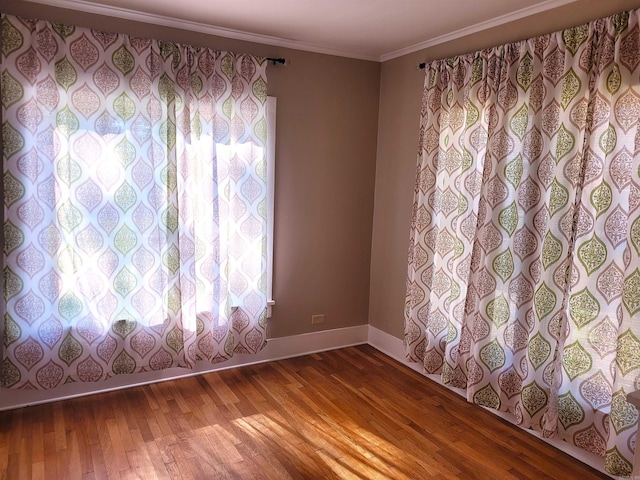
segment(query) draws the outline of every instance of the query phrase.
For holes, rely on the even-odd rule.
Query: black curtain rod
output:
[[[421,63],[418,65],[418,69],[420,70],[425,69],[426,65],[426,63]]]
[[[279,64],[286,65],[287,63],[286,59],[284,58],[277,58],[267,57],[267,60],[271,62],[272,62],[273,65]]]

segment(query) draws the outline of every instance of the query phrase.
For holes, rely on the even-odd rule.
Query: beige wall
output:
[[[614,13],[640,7],[640,0],[582,0],[551,11],[401,57],[384,62],[381,71],[377,158],[371,268],[369,313],[369,324],[398,338],[403,338],[403,315],[409,232],[418,144],[419,116],[424,73],[415,69],[419,63],[473,51],[488,47],[556,31]]]
[[[269,93],[278,97],[274,295],[276,303],[269,329],[270,338],[368,323],[399,338],[403,337],[403,311],[408,240],[418,136],[418,127],[423,75],[416,67],[419,63],[554,31],[626,9],[640,7],[640,0],[582,0],[542,14],[379,64],[210,36],[203,34],[74,12],[16,0],[2,0],[1,11],[108,30],[261,55],[286,57],[291,65],[269,68]],[[326,324],[311,327],[310,316],[319,313],[326,313]]]
[[[274,279],[274,297],[276,301],[268,333],[270,339],[318,330],[366,324],[368,320],[369,277],[379,90],[379,63],[311,53],[210,36],[203,34],[63,10],[47,6],[13,0],[2,0],[0,11],[101,29],[272,57],[286,57],[291,65],[268,67],[269,94],[278,98]],[[311,327],[311,314],[326,314],[325,324]]]

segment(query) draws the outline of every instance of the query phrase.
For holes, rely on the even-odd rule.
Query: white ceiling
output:
[[[30,0],[40,3],[169,26],[179,27],[232,38],[369,60],[382,61],[462,36],[573,2],[578,0]]]

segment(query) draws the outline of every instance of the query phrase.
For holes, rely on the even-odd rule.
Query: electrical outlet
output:
[[[325,315],[323,314],[319,314],[321,315],[312,315],[311,319],[311,323],[314,324],[319,324],[324,323],[325,319]]]

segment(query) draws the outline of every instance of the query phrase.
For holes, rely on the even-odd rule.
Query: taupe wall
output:
[[[271,338],[368,323],[394,336],[402,339],[407,247],[417,150],[419,113],[423,76],[416,68],[418,63],[551,32],[623,10],[640,7],[640,0],[581,0],[542,14],[378,64],[210,36],[203,34],[86,14],[15,0],[2,0],[1,11],[108,30],[261,55],[286,57],[291,65],[269,68],[269,94],[278,97],[274,296],[276,300],[269,332]],[[311,327],[310,316],[317,313],[326,313],[326,324]]]
[[[373,234],[372,238],[371,283],[369,310],[369,324],[398,338],[403,338],[403,315],[410,220],[417,155],[420,105],[424,75],[415,68],[419,63],[460,54],[556,31],[625,10],[640,7],[640,0],[580,0],[554,10],[388,61],[382,64],[381,75]]]
[[[380,64],[214,37],[197,33],[69,11],[16,0],[2,0],[0,11],[94,28],[260,55],[287,58],[291,65],[268,67],[269,94],[278,97],[274,279],[274,297],[276,301],[268,333],[270,339],[318,330],[366,324],[368,320],[370,251],[372,226]],[[311,327],[311,314],[326,314],[326,323]]]

